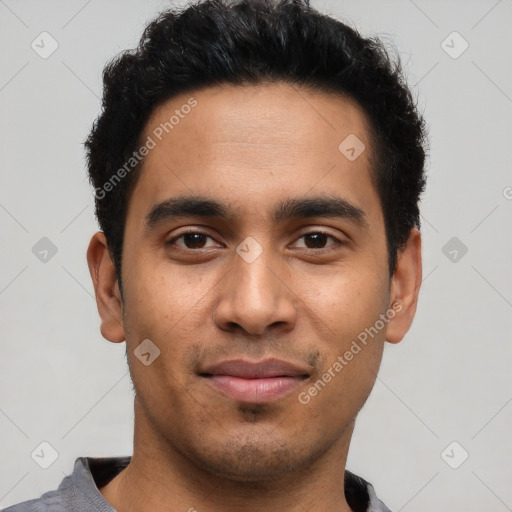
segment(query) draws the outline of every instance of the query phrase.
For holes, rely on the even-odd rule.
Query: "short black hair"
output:
[[[336,93],[355,100],[364,111],[370,122],[372,177],[380,199],[385,222],[390,276],[396,267],[398,251],[404,246],[412,228],[420,226],[419,200],[425,186],[425,162],[427,147],[426,126],[406,82],[399,56],[393,61],[379,37],[363,38],[355,28],[313,9],[306,0],[200,0],[181,8],[173,8],[162,12],[146,26],[137,48],[122,52],[107,64],[103,72],[104,87],[101,111],[85,143],[89,178],[95,190],[96,215],[101,229],[105,234],[122,293],[121,270],[124,231],[128,201],[142,167],[133,157],[148,119],[158,105],[179,94],[221,84],[245,85],[282,82],[325,93]],[[126,171],[128,161],[133,162],[133,169]]]

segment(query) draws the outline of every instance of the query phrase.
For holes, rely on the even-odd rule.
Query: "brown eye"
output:
[[[321,232],[311,232],[301,236],[298,240],[304,239],[305,244],[305,248],[310,249],[322,249],[326,248],[325,244],[329,238],[333,240],[338,243],[342,243],[333,236],[327,233]],[[335,245],[334,243],[330,245]]]
[[[204,249],[208,238],[214,240],[208,235],[204,233],[194,231],[182,233],[167,242],[167,245],[174,245],[177,241],[181,239],[183,240],[183,244],[175,244],[186,249],[194,250],[195,249]]]

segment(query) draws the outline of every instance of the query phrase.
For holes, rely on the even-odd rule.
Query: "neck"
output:
[[[206,471],[197,466],[176,448],[163,441],[156,432],[135,397],[134,451],[130,465],[99,491],[117,512],[132,512],[138,510],[150,510],[157,512],[176,510],[199,512],[206,510],[213,512],[232,512],[242,510],[253,512],[262,512],[270,509],[285,510],[290,512],[317,511],[350,512],[344,493],[344,473],[353,424],[340,436],[324,454],[306,467],[289,473],[279,479],[242,481]]]

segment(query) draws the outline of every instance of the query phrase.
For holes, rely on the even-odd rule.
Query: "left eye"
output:
[[[302,235],[298,240],[304,239],[309,241],[311,246],[307,246],[304,248],[311,249],[322,249],[325,247],[318,247],[318,245],[323,245],[326,241],[326,239],[331,239],[339,243],[339,241],[333,236],[323,232],[313,232]]]
[[[191,231],[193,232],[186,232],[181,234],[167,242],[168,245],[172,245],[178,240],[183,239],[183,245],[176,244],[187,249],[204,249],[207,238],[214,240],[211,236],[201,232]],[[335,243],[341,243],[338,239],[333,236],[323,232],[317,231],[319,232],[312,232],[301,235],[297,240],[305,239],[303,248],[315,250],[316,249],[323,249],[326,242],[329,238],[335,241]]]

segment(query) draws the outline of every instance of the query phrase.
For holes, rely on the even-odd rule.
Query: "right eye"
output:
[[[195,252],[195,249],[200,249],[209,248],[204,246],[207,238],[214,239],[209,235],[199,231],[193,231],[189,230],[182,233],[174,237],[170,240],[165,243],[169,246],[176,245],[182,248]],[[183,245],[175,243],[182,238],[183,240]]]

